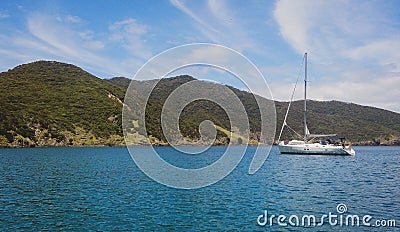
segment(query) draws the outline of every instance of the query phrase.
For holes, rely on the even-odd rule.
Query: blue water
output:
[[[390,231],[400,229],[400,147],[355,147],[356,157],[280,155],[275,147],[261,169],[253,175],[247,174],[254,148],[250,147],[238,167],[222,181],[204,188],[193,190],[184,190],[167,187],[155,182],[140,171],[131,158],[126,148],[54,148],[0,149],[0,231],[31,230],[85,230],[108,231],[112,230],[149,231],[285,231],[325,231],[329,230],[346,231]],[[257,217],[267,209],[268,214],[283,215],[296,215],[313,214],[317,218],[330,212],[338,214],[336,208],[337,204],[346,204],[348,211],[344,214],[371,215],[371,224],[377,219],[395,219],[397,227],[384,228],[368,227],[334,226],[327,224],[311,228],[287,226],[278,226],[276,219],[273,224],[262,227],[257,224]],[[176,165],[188,168],[188,163],[197,168],[217,160],[225,149],[224,147],[213,147],[203,155],[178,155],[171,147],[158,147],[158,151],[165,160]]]

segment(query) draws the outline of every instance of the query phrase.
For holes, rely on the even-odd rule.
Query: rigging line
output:
[[[293,139],[294,137],[292,133],[290,129],[289,131],[290,135]]]
[[[281,129],[278,139],[278,143],[279,142],[284,128],[286,126],[288,126],[286,122],[290,107],[293,100],[295,91],[300,77],[301,75],[301,73],[300,73],[303,68],[303,66],[305,62],[305,55],[303,58],[302,64],[301,64],[299,69],[298,74],[293,91],[288,106],[284,119]],[[296,134],[298,134],[297,131]]]
[[[289,129],[293,131],[299,138],[301,138],[303,137],[292,128],[290,126],[286,125]],[[292,137],[293,137],[293,136],[292,135]]]

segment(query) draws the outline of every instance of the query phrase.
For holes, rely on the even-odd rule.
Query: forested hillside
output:
[[[132,80],[122,77],[105,80],[96,77],[74,65],[51,61],[39,61],[21,65],[0,74],[0,146],[7,147],[38,146],[82,146],[105,145],[124,145],[122,130],[122,108],[126,90]],[[336,101],[321,102],[309,100],[308,105],[308,127],[312,133],[335,133],[346,138],[353,143],[360,144],[399,144],[400,132],[400,114],[381,109]],[[201,100],[189,104],[182,112],[179,123],[182,134],[186,137],[194,140],[199,139],[198,127],[201,122],[207,119],[213,121],[218,127],[218,131],[216,144],[227,144],[229,140],[230,123],[227,115],[221,107],[210,101]],[[147,105],[146,116],[146,128],[140,128],[144,122],[137,122],[139,128],[136,133],[141,137],[142,141],[150,136],[153,144],[166,144],[160,123],[160,116],[162,107],[166,99],[172,91],[183,84],[196,79],[188,75],[163,79],[159,82],[150,97]],[[250,137],[253,142],[259,139],[260,129],[260,112],[254,96],[250,93],[229,87],[239,98],[242,102],[248,115],[250,123]],[[298,132],[302,133],[302,101],[293,102],[287,123]],[[279,132],[288,102],[275,102],[277,115],[277,131]],[[134,81],[131,83],[139,88],[155,81],[154,80],[140,82]],[[285,131],[283,135],[285,139],[290,139],[290,134]],[[140,90],[137,97],[141,101]],[[135,114],[135,109],[130,113]],[[143,132],[147,129],[147,135]]]
[[[4,146],[36,146],[93,145],[106,143],[121,144],[123,140],[121,136],[121,110],[122,104],[116,99],[123,99],[124,90],[118,86],[98,78],[73,65],[56,62],[40,61],[22,65],[6,72],[0,73],[0,90],[1,94],[0,103],[0,143]]]

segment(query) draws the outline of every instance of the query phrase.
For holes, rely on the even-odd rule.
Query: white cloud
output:
[[[55,19],[60,22],[73,23],[77,24],[78,23],[82,23],[83,21],[80,17],[71,15],[58,15],[54,17],[56,18]]]
[[[138,24],[135,19],[130,18],[125,20],[116,22],[111,25],[110,28],[111,31],[119,30],[123,29],[122,30],[132,35],[140,36],[146,34],[148,30],[148,28],[147,26]]]
[[[66,15],[68,16],[65,16],[64,20],[68,22],[77,23],[83,22],[82,21],[82,19],[80,17],[71,15]]]
[[[222,36],[220,32],[215,27],[214,29],[214,25],[208,22],[207,18],[209,18],[212,16],[207,12],[200,12],[200,7],[196,7],[196,9],[192,10],[183,1],[177,0],[170,0],[171,4],[180,10],[185,14],[189,16],[194,22],[194,25],[197,30],[204,36],[209,40],[214,43],[221,43],[220,38]],[[195,42],[199,42],[199,38],[195,38]]]
[[[357,69],[356,70],[344,71],[339,73],[335,76],[328,76],[319,78],[317,77],[311,77],[315,80],[308,83],[308,99],[327,101],[330,100],[335,100],[347,102],[351,102],[363,105],[367,105],[386,109],[398,112],[400,112],[400,107],[398,99],[400,99],[400,89],[397,87],[400,86],[400,72],[373,71],[369,70]],[[277,80],[269,80],[269,82],[274,99],[280,101],[289,101],[291,96],[296,79],[296,75],[288,75],[284,78]],[[303,75],[300,78],[294,98],[296,100],[303,99]],[[263,70],[275,71],[282,76],[280,68],[270,68]]]
[[[148,26],[137,23],[135,19],[130,18],[125,20],[116,22],[110,25],[109,29],[111,33],[110,40],[113,42],[121,43],[123,47],[127,49],[133,54],[145,60],[149,59],[152,55],[150,48],[146,45],[146,41],[143,37],[150,31]]]
[[[386,67],[394,71],[400,71],[400,53],[397,51],[400,51],[400,33],[397,37],[393,38],[382,39],[370,42],[370,43],[354,48],[348,51],[347,56],[355,60],[363,60],[368,59],[374,62],[376,62],[382,65],[390,65]]]
[[[54,15],[39,13],[32,13],[27,16],[26,21],[26,31],[15,30],[8,34],[0,34],[0,61],[2,68],[7,69],[19,64],[42,59],[47,60],[54,60],[71,63],[75,64],[101,77],[120,76],[124,76],[131,77],[143,63],[143,59],[152,55],[149,49],[145,46],[144,39],[148,30],[147,26],[138,24],[134,19],[130,19],[113,23],[109,28],[105,24],[105,28],[109,33],[103,33],[95,32],[86,28],[87,24],[79,17],[70,15]],[[112,59],[104,54],[109,50],[114,50],[119,49],[122,53],[124,50],[129,58],[121,57]]]
[[[54,53],[59,53],[56,51],[60,51],[60,53],[77,58],[82,55],[82,54],[77,51],[76,46],[74,42],[74,32],[68,28],[62,27],[62,25],[55,23],[51,16],[39,14],[34,14],[28,18],[27,23],[28,28],[29,32],[43,43],[46,44],[52,48],[50,51]]]
[[[247,49],[256,52],[258,51],[260,46],[251,36],[251,31],[248,29],[255,25],[249,25],[250,23],[245,15],[240,14],[240,9],[233,8],[228,2],[220,0],[208,0],[205,5],[204,2],[188,2],[176,0],[171,0],[170,3],[180,10],[194,21],[192,23],[199,33],[210,42],[231,47],[242,52]],[[196,42],[200,42],[198,38]]]
[[[219,32],[215,29],[201,17],[197,16],[197,14],[193,11],[188,8],[183,2],[184,1],[176,0],[171,0],[170,2],[176,7],[189,16],[198,23],[202,26],[207,30],[213,31],[213,32],[217,33]]]
[[[396,86],[400,86],[400,56],[398,52],[400,48],[400,29],[397,22],[390,21],[386,12],[391,10],[389,6],[375,1],[320,1],[316,0],[304,1],[294,1],[282,0],[277,2],[274,12],[274,17],[279,27],[280,34],[295,51],[300,54],[306,51],[310,51],[314,64],[313,91],[311,97],[322,100],[341,100],[382,107],[400,112],[400,106],[397,99],[400,99],[400,92]]]
[[[326,57],[351,58],[355,58],[356,54],[360,49],[380,46],[379,51],[390,51],[394,44],[397,48],[400,42],[399,37],[400,31],[395,24],[388,23],[384,11],[378,2],[364,1],[320,1],[316,0],[300,1],[294,1],[283,0],[277,2],[274,12],[274,17],[279,27],[281,35],[297,52],[301,54],[307,51],[311,52],[317,59],[329,59]],[[397,35],[394,39],[392,35]],[[387,43],[389,40],[391,44]]]
[[[49,55],[60,61],[69,62],[91,69],[96,69],[96,71],[105,74],[110,74],[116,71],[114,67],[109,64],[115,63],[95,53],[94,51],[104,46],[101,41],[92,40],[87,38],[82,38],[82,33],[67,26],[61,22],[54,16],[42,14],[32,14],[27,19],[28,32],[31,35],[28,37],[30,41],[20,37],[16,39],[17,43],[15,45],[19,48],[27,49],[26,44],[31,44],[29,52],[37,54],[38,58],[45,57],[48,59]]]
[[[352,102],[363,105],[367,105],[387,109],[398,112],[400,112],[400,107],[397,100],[400,96],[400,91],[392,86],[400,86],[400,81],[397,74],[397,76],[388,77],[383,81],[379,79],[368,81],[367,83],[361,80],[359,81],[348,81],[344,79],[338,81],[334,83],[325,84],[323,83],[310,83],[307,90],[308,94],[308,99],[319,100],[323,101],[336,100],[346,102]],[[289,101],[294,87],[294,81],[287,80],[273,81],[269,83],[275,100],[282,101]],[[303,99],[304,89],[303,83],[301,79],[297,86],[294,98],[294,100],[299,100]],[[389,89],[392,91],[384,91]]]
[[[288,41],[291,46],[299,50],[301,53],[310,46],[307,45],[307,33],[310,27],[308,22],[306,10],[304,6],[298,7],[302,3],[299,1],[278,1],[274,12],[274,16],[280,28],[280,32],[283,38]]]

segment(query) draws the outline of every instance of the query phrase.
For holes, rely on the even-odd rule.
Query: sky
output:
[[[101,78],[108,78],[119,76],[133,78],[135,74],[149,59],[168,49],[191,43],[209,43],[221,45],[235,50],[247,57],[260,71],[268,83],[274,100],[289,101],[296,78],[301,74],[301,66],[304,52],[308,53],[309,98],[316,100],[335,100],[377,107],[400,113],[400,0],[379,0],[373,1],[359,0],[298,0],[265,1],[215,0],[204,1],[162,0],[93,1],[61,0],[36,1],[2,0],[0,4],[0,71],[4,72],[20,64],[41,60],[52,60],[74,64]],[[218,70],[193,69],[181,70],[182,74],[190,74],[199,79],[212,79],[211,75],[218,75]],[[218,82],[240,88],[236,81],[223,74]],[[296,91],[295,100],[302,97],[302,91]],[[259,89],[257,93],[268,92],[267,89]]]

